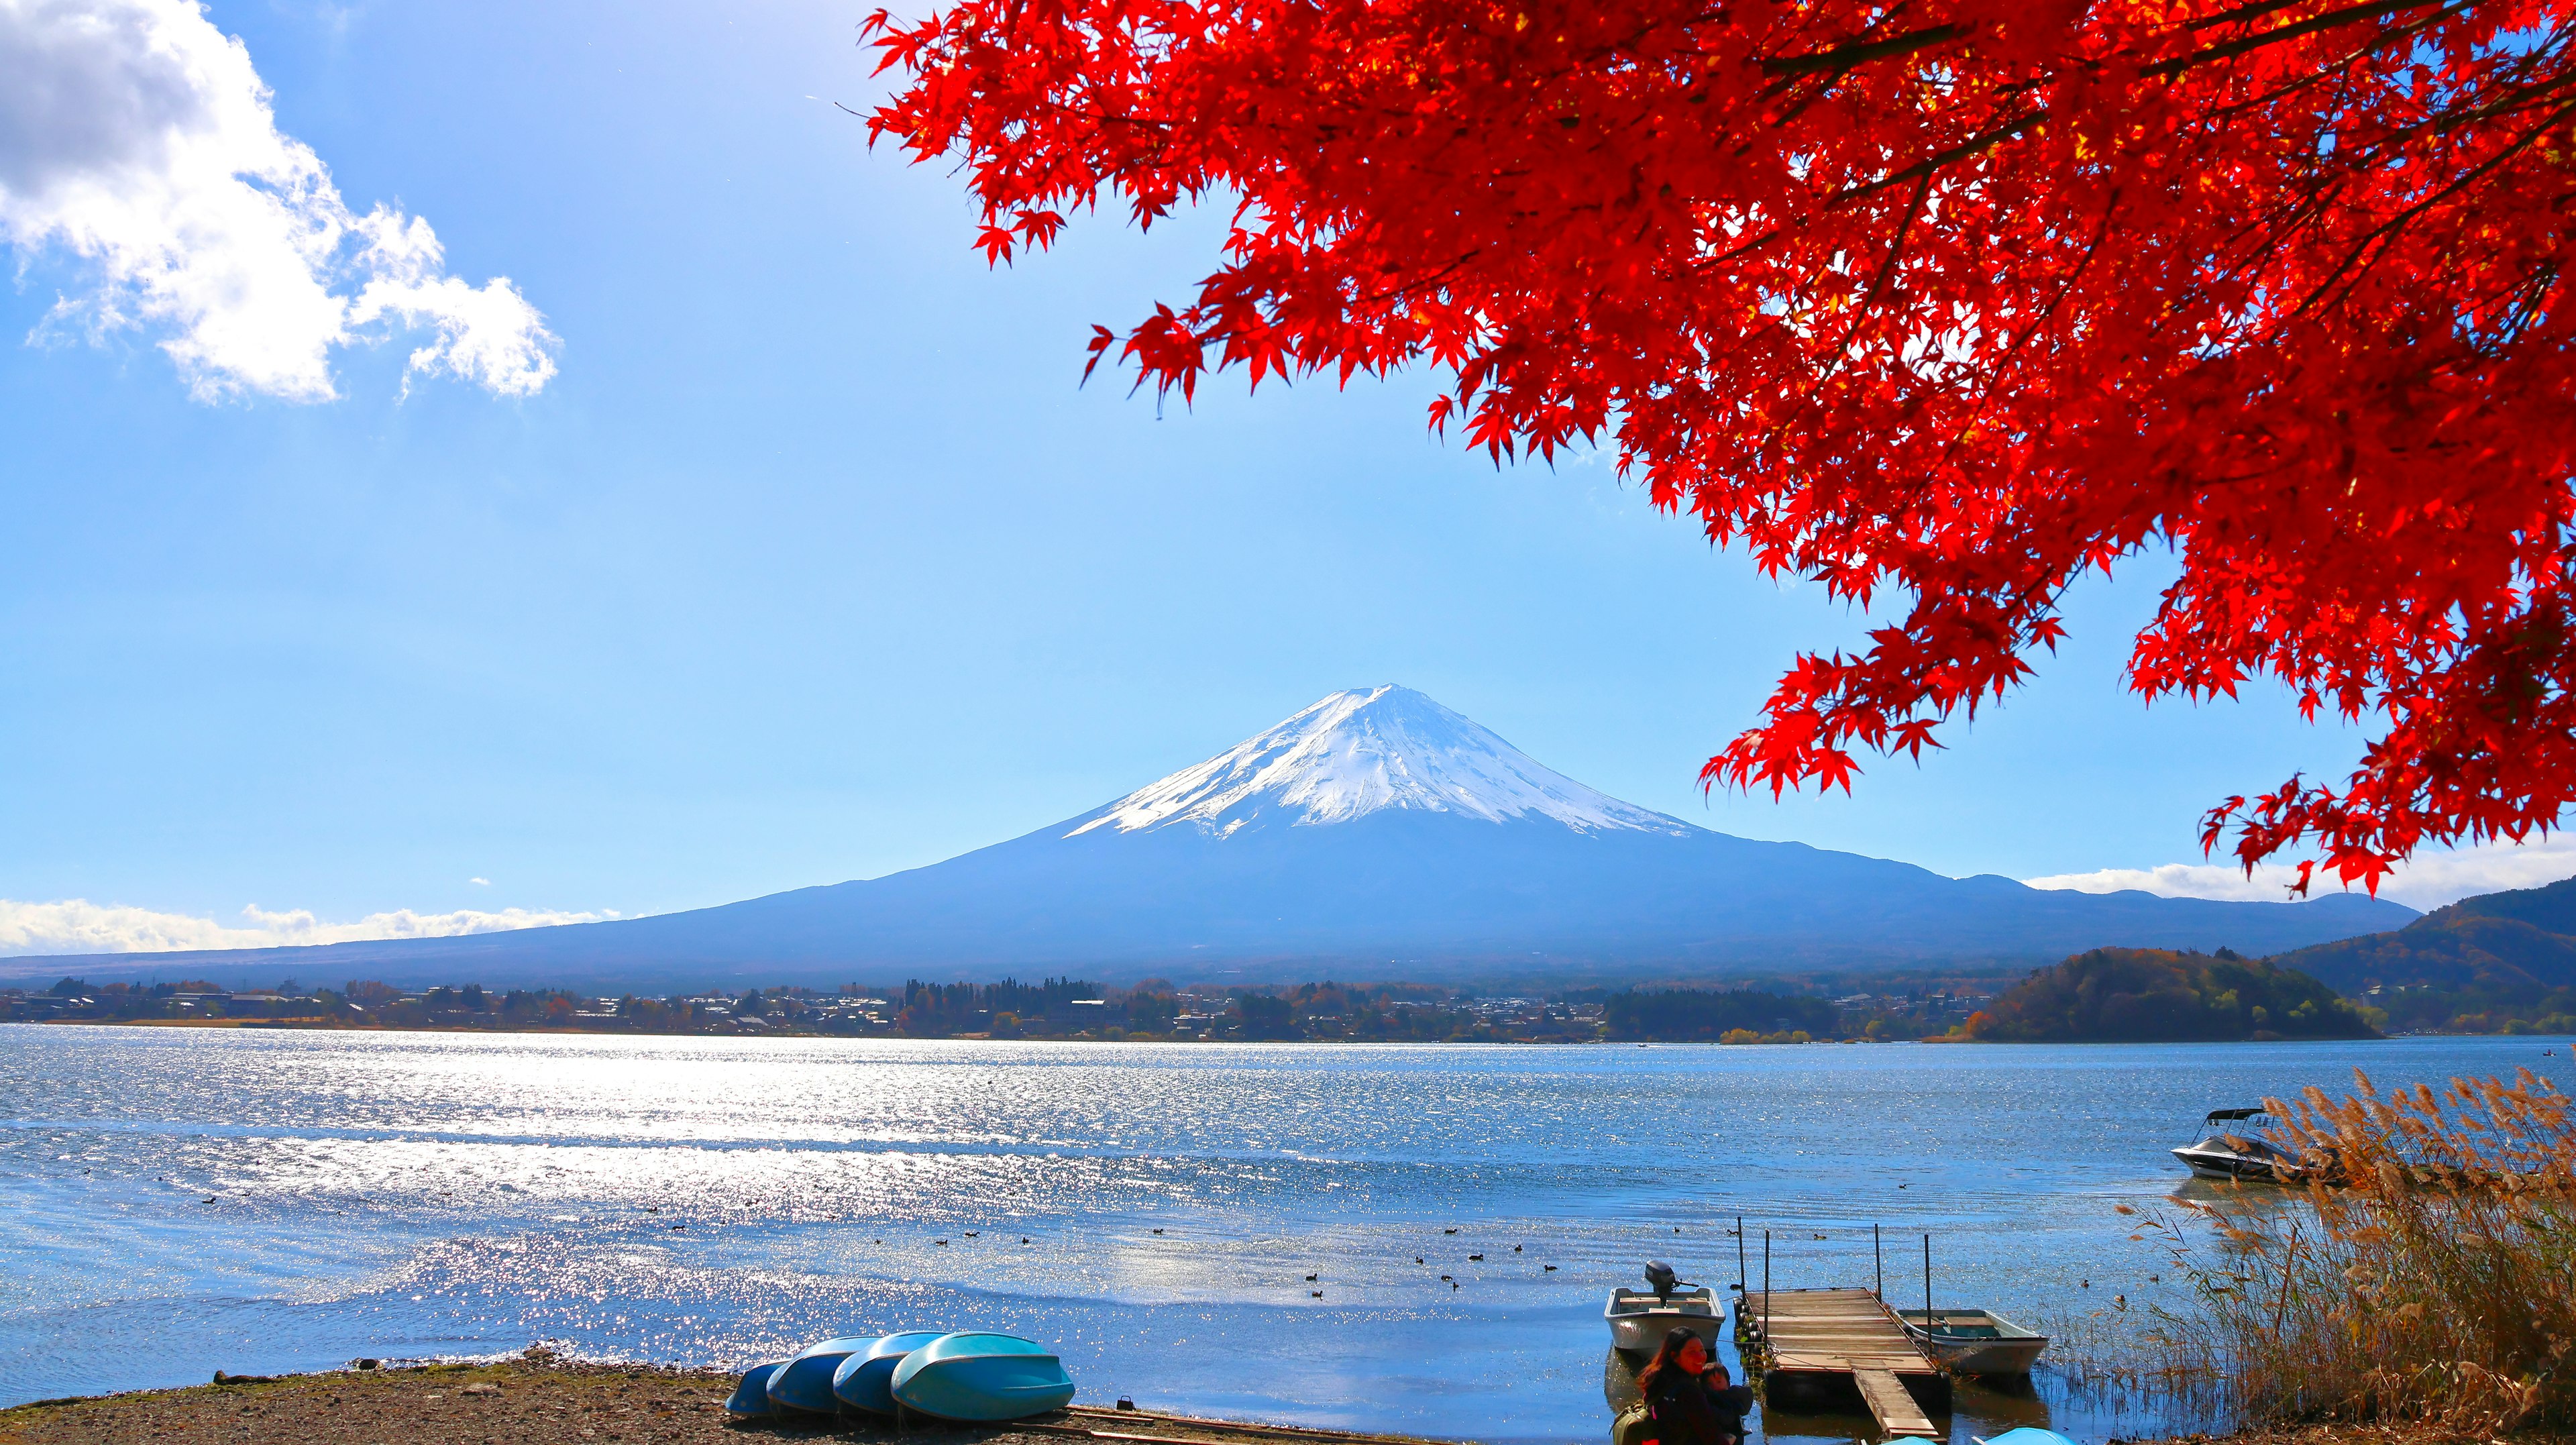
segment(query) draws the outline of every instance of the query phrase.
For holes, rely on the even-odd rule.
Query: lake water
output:
[[[1585,1047],[1089,1045],[254,1032],[6,1025],[0,1045],[0,1403],[391,1358],[493,1356],[545,1340],[586,1356],[743,1365],[820,1337],[913,1327],[1002,1328],[1055,1346],[1090,1401],[1491,1441],[1601,1440],[1602,1298],[1656,1256],[1722,1288],[1738,1279],[1734,1218],[1745,1217],[1756,1289],[1765,1227],[1778,1287],[1870,1283],[1872,1223],[1887,1231],[1890,1298],[1913,1304],[1929,1232],[1938,1298],[2040,1322],[2159,1297],[2159,1258],[2132,1242],[2114,1204],[2163,1205],[2184,1186],[2167,1153],[2207,1110],[2371,1074],[2381,1086],[2530,1067],[2568,1086],[2568,1042],[2531,1038],[2161,1047]],[[2041,1422],[2094,1441],[2156,1425],[2043,1372],[2029,1399],[1961,1390],[1955,1439]],[[1852,1421],[1773,1419],[1770,1439],[1850,1436]]]

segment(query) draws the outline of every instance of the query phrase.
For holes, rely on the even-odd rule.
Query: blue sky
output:
[[[2074,643],[2031,688],[1924,765],[1879,763],[1851,799],[1702,798],[1694,777],[1797,649],[1852,637],[1857,623],[1811,587],[1777,587],[1648,507],[1597,459],[1499,469],[1425,433],[1428,375],[1350,388],[1212,386],[1190,410],[1078,377],[1090,323],[1124,323],[1209,269],[1213,226],[1190,218],[1147,237],[1086,217],[1057,252],[989,272],[969,249],[971,213],[954,177],[867,150],[856,119],[879,91],[854,40],[864,6],[222,3],[205,12],[270,89],[275,131],[312,149],[355,230],[317,283],[351,300],[373,279],[398,301],[345,345],[311,346],[220,296],[211,322],[152,312],[110,245],[133,174],[196,164],[134,141],[90,212],[47,210],[42,190],[115,146],[33,103],[0,112],[0,226],[16,281],[0,298],[0,491],[13,521],[0,620],[0,952],[58,946],[69,899],[242,929],[245,904],[342,923],[385,912],[657,912],[916,866],[1080,812],[1259,730],[1332,689],[1394,681],[1423,689],[1585,783],[1713,827],[2018,878],[2198,862],[2194,820],[2218,796],[2350,764],[2356,736],[2298,724],[2280,697],[2149,711],[2117,685],[2126,636],[2153,605],[2156,563],[2077,598]],[[2427,869],[2409,902],[2576,871],[2555,851]],[[433,226],[443,256],[360,250],[380,205]],[[78,0],[178,35],[194,20],[172,0]],[[0,66],[66,67],[63,53],[0,34]]]

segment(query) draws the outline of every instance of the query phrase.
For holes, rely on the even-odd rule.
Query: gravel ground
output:
[[[890,1442],[898,1438],[893,1430],[821,1422],[802,1428],[731,1422],[722,1407],[735,1378],[706,1371],[521,1360],[492,1365],[457,1365],[338,1371],[32,1404],[0,1411],[0,1445],[271,1445],[760,1445],[767,1440]],[[899,1438],[922,1445],[1065,1445],[1062,1438],[1005,1429],[914,1427]]]

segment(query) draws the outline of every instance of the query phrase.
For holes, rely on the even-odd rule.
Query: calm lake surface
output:
[[[1765,1227],[1778,1288],[1871,1282],[1870,1225],[1886,1227],[1889,1297],[1919,1303],[1922,1234],[1931,1234],[1937,1298],[2045,1323],[2160,1297],[2161,1258],[2129,1237],[2113,1205],[2169,1206],[2184,1177],[2166,1154],[2208,1110],[2370,1074],[2382,1086],[2529,1067],[2567,1088],[2569,1042],[2540,1038],[2145,1047],[1575,1047],[1110,1045],[327,1034],[4,1025],[0,1053],[0,1403],[330,1366],[358,1357],[485,1357],[546,1340],[588,1356],[744,1365],[823,1336],[923,1327],[1007,1329],[1055,1346],[1090,1401],[1495,1441],[1601,1440],[1602,1298],[1656,1256],[1722,1288],[1738,1279],[1734,1218],[1744,1216],[1756,1289]],[[2028,1399],[1961,1390],[1954,1439],[2043,1422],[2094,1442],[2158,1424],[2043,1372]],[[1770,1439],[1849,1437],[1867,1421],[1766,1421]]]

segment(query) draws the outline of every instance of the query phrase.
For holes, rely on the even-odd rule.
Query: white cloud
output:
[[[308,910],[270,911],[246,905],[239,924],[229,926],[215,919],[76,899],[42,904],[0,900],[0,956],[258,948],[404,938],[441,937],[606,920],[619,916],[613,911],[583,912],[512,909],[425,914],[406,909],[375,913],[350,923],[327,923]]]
[[[410,356],[410,374],[452,374],[501,395],[533,395],[555,374],[554,341],[540,315],[505,277],[475,287],[445,272],[443,250],[427,221],[381,204],[363,215],[350,211],[314,150],[277,130],[269,95],[242,42],[220,32],[194,0],[0,0],[0,236],[26,259],[54,252],[76,257],[89,290],[61,299],[47,327],[103,334],[132,327],[153,333],[198,398],[210,400],[248,392],[308,402],[335,397],[330,351],[407,331],[422,338]]]
[[[469,879],[469,883],[478,886],[490,886],[490,879],[477,876]]]
[[[2381,881],[2379,896],[2427,910],[2477,894],[2545,885],[2576,875],[2576,838],[2556,836],[2519,845],[2493,842],[2454,850],[2425,851]],[[2221,863],[2170,863],[2151,868],[2113,868],[2024,879],[2032,887],[2099,893],[2133,889],[2165,896],[2257,901],[2282,901],[2292,898],[2287,886],[2297,877],[2295,867],[2265,865],[2249,879],[2240,867]],[[2312,897],[2335,886],[2329,873],[2312,884]]]

